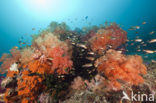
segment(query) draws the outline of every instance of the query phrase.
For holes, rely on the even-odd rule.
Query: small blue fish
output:
[[[88,16],[86,16],[85,18],[87,21],[88,17]]]

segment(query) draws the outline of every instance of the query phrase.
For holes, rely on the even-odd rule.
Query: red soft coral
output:
[[[136,55],[134,56],[129,56],[127,57],[114,50],[109,50],[108,52],[107,50],[106,56],[104,56],[96,60],[95,64],[97,67],[99,72],[101,72],[110,80],[112,85],[117,89],[119,89],[121,88],[121,84],[118,81],[120,80],[129,84],[130,85],[137,85],[144,82],[143,78],[139,75],[142,74],[146,74],[147,70],[145,66],[142,61],[142,59],[141,57]]]
[[[72,62],[69,55],[68,56],[67,50],[66,52],[63,48],[59,47],[56,47],[52,49],[49,55],[51,55],[49,56],[53,59],[52,62],[52,67],[53,71],[57,70],[55,71],[59,74],[67,74],[69,69],[73,68],[72,67]]]
[[[116,25],[117,24],[114,24],[110,26],[105,28],[106,29],[99,29],[95,36],[93,36],[93,37],[89,39],[89,44],[91,48],[94,52],[97,52],[101,54],[102,52],[108,48],[112,48],[115,49],[126,42],[127,38],[127,33]]]

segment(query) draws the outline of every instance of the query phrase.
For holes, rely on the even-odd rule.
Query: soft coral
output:
[[[104,56],[96,60],[95,64],[97,67],[99,72],[101,72],[110,80],[112,85],[117,89],[120,89],[121,87],[121,83],[117,81],[119,81],[120,80],[129,84],[130,85],[137,85],[144,82],[143,78],[139,75],[142,74],[146,74],[147,71],[145,66],[142,61],[142,59],[141,57],[136,55],[134,56],[129,56],[127,57],[114,50],[109,50],[108,52],[107,50],[106,56]]]
[[[38,76],[31,76],[27,75],[30,74],[26,71],[23,71],[23,75],[21,79],[18,79],[18,83],[17,81],[18,85],[18,88],[17,86],[18,90],[18,95],[21,96],[22,96],[23,100],[21,100],[25,103],[24,101],[27,101],[26,98],[30,98],[28,100],[33,102],[35,99],[36,98],[37,98],[39,90],[41,90],[41,88],[43,88],[42,82],[42,78]]]
[[[127,33],[115,24],[112,24],[112,25],[103,29],[99,29],[96,34],[97,35],[95,35],[89,39],[89,44],[92,50],[92,51],[100,53],[100,54],[108,48],[112,48],[115,49],[125,43],[127,39]]]
[[[56,47],[51,50],[50,55],[53,59],[52,62],[52,69],[57,71],[58,74],[67,74],[68,73],[68,69],[71,69],[72,67],[72,60],[71,62],[70,57],[67,53],[68,52],[63,49],[64,48],[57,47]]]

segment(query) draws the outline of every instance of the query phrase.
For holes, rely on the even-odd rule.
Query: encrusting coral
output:
[[[43,88],[42,83],[42,78],[38,76],[29,76],[25,74],[25,75],[22,76],[22,79],[19,79],[17,83],[18,85],[17,89],[18,87],[18,95],[25,99],[29,100],[30,101],[34,101],[38,96],[39,89],[40,90]]]

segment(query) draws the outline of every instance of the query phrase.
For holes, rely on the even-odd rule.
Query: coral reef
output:
[[[7,54],[4,54],[1,59],[1,63],[2,61],[3,63],[1,66],[1,68],[6,70],[7,72],[7,77],[10,77],[10,81],[14,78],[16,80],[17,90],[15,87],[11,87],[11,88],[6,86],[7,90],[6,91],[14,90],[13,96],[17,96],[21,98],[22,99],[15,99],[16,101],[23,102],[23,103],[27,101],[30,102],[36,102],[38,97],[38,93],[44,88],[41,87],[46,87],[43,82],[46,81],[46,76],[51,75],[56,75],[56,78],[60,78],[59,75],[63,75],[68,74],[70,69],[72,69],[72,62],[71,58],[72,52],[70,49],[70,44],[69,46],[68,42],[59,40],[59,38],[52,33],[50,32],[43,32],[43,33],[37,36],[33,39],[31,47],[26,47],[20,50],[21,49],[12,49],[11,51],[11,55]],[[5,97],[5,102],[14,102],[14,99],[10,99],[9,100],[10,96],[7,91]],[[5,85],[9,85],[7,84],[2,84]]]
[[[0,96],[4,102],[9,103],[65,103],[93,103],[97,102],[104,103],[115,103],[122,102],[122,92],[124,91],[128,93],[131,89],[135,91],[139,90],[146,93],[151,93],[155,92],[151,89],[156,89],[150,78],[145,75],[146,74],[148,75],[146,66],[144,65],[141,57],[137,55],[126,55],[119,50],[125,43],[127,39],[127,32],[121,29],[117,24],[113,23],[111,25],[86,27],[81,29],[70,30],[70,28],[64,23],[51,22],[47,29],[41,32],[37,35],[32,36],[32,44],[21,48],[13,47],[15,48],[11,49],[9,54],[3,54],[0,60],[1,64],[1,73],[6,73],[6,77],[1,81],[1,86],[4,90]],[[154,76],[152,80],[156,79]]]

